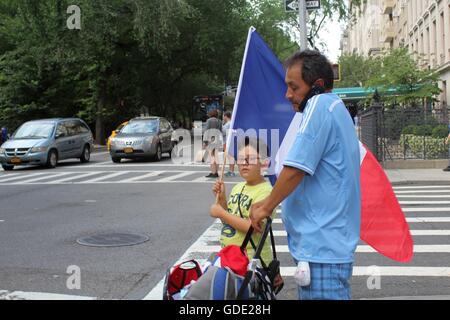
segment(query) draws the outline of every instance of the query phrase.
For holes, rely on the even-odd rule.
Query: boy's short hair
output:
[[[238,143],[238,153],[242,149],[248,146],[250,146],[256,150],[261,159],[265,159],[269,157],[269,150],[267,144],[261,139],[254,137],[245,136],[245,137],[239,140]]]

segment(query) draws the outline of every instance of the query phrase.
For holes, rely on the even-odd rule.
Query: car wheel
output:
[[[90,161],[90,147],[87,145],[86,145],[83,150],[80,160],[82,163],[86,163]]]
[[[154,161],[158,161],[157,162],[161,161],[162,157],[162,149],[160,144],[158,144],[156,153],[154,157]]]
[[[47,168],[55,168],[57,166],[58,160],[58,155],[56,151],[57,150],[51,150],[48,155],[47,159],[47,163],[46,164]]]
[[[12,171],[14,168],[14,166],[12,165],[2,165],[2,168],[6,171]]]
[[[111,158],[113,163],[120,163],[121,162],[121,158],[113,157]]]

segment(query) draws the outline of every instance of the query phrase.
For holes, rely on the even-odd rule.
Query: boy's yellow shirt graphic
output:
[[[269,182],[264,182],[254,186],[247,185],[246,182],[242,182],[233,187],[227,203],[228,209],[228,213],[241,217],[239,210],[239,205],[242,216],[246,219],[249,219],[249,213],[251,205],[264,199],[271,194],[272,187]],[[246,234],[235,229],[231,226],[227,224],[223,224],[220,241],[222,247],[229,245],[242,245]],[[267,266],[273,259],[272,251],[269,236],[265,242],[261,255],[261,258]],[[253,258],[255,251],[250,242],[247,246],[247,252],[249,259]],[[261,234],[255,232],[252,237],[254,244],[258,246],[261,236]],[[275,219],[275,212],[271,217]]]

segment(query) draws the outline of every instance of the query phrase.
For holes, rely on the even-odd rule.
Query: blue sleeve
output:
[[[318,165],[324,154],[330,142],[332,123],[332,116],[328,109],[328,107],[322,102],[318,98],[315,105],[313,102],[310,107],[306,111],[301,125],[294,143],[283,164],[285,166],[293,167],[301,170],[310,175],[314,175]]]

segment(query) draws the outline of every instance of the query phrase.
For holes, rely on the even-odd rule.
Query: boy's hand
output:
[[[217,180],[214,184],[212,190],[215,197],[219,194],[219,198],[218,199],[219,203],[227,202],[226,201],[226,199],[225,186],[223,181]]]
[[[224,213],[226,213],[226,212],[221,205],[217,204],[215,204],[211,206],[210,211],[210,216],[214,218],[221,218]]]

